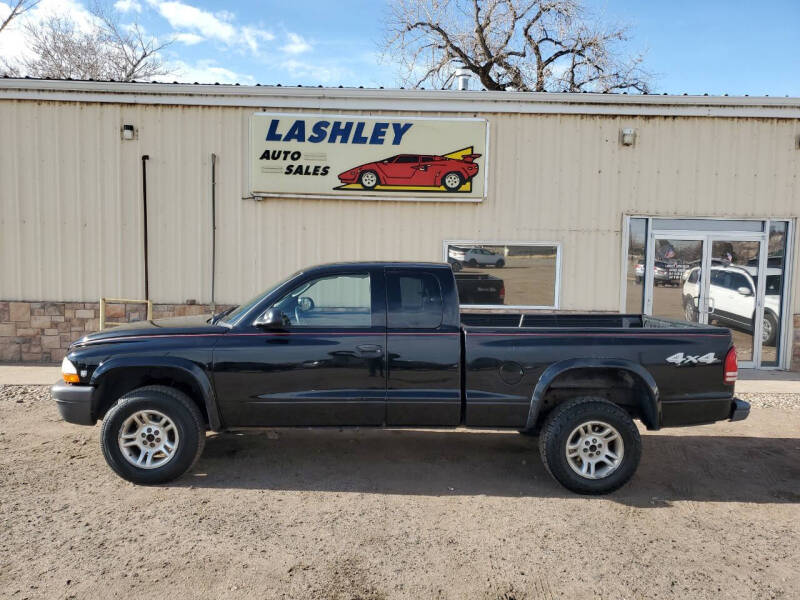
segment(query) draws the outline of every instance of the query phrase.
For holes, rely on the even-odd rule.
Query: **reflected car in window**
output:
[[[481,267],[490,266],[500,268],[505,267],[505,259],[504,255],[493,252],[485,248],[479,247],[468,247],[450,246],[448,249],[448,259],[451,264],[458,263],[460,266],[465,265],[471,267]]]
[[[751,266],[728,265],[712,267],[709,285],[709,304],[711,311],[709,318],[722,325],[752,333],[756,306],[756,297],[758,286],[758,268]],[[768,268],[764,304],[764,313],[762,325],[762,343],[769,346],[776,345],[779,327],[781,280],[782,270],[775,268]],[[700,293],[701,277],[700,267],[695,267],[689,271],[683,286],[683,306],[686,319],[690,321],[697,321],[697,299]]]

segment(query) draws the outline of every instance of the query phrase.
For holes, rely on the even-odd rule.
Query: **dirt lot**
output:
[[[800,397],[750,398],[758,404],[747,422],[645,434],[642,465],[630,485],[609,497],[590,499],[569,495],[548,478],[535,451],[535,440],[512,433],[340,430],[263,431],[210,436],[204,455],[194,472],[170,486],[138,488],[114,476],[104,463],[98,445],[99,427],[87,428],[61,422],[43,387],[0,387],[0,598],[161,598],[166,593],[175,598],[500,598],[799,598],[800,587]]]

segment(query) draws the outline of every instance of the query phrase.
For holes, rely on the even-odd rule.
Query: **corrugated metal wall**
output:
[[[143,297],[141,154],[147,154],[150,221],[151,298],[157,302],[211,301],[211,153],[217,153],[217,303],[237,303],[302,266],[320,262],[357,259],[441,260],[444,239],[555,241],[563,245],[561,308],[611,310],[619,309],[622,214],[740,217],[796,217],[800,211],[800,150],[795,149],[800,126],[797,120],[748,118],[642,117],[532,115],[485,115],[491,120],[488,199],[481,204],[459,203],[274,199],[259,202],[245,198],[248,108],[1,101],[0,106],[0,249],[3,259],[0,298],[15,300],[95,300],[101,296]],[[619,145],[621,127],[635,127],[638,139],[632,148]],[[138,140],[122,142],[119,129],[124,122],[138,127]],[[800,277],[795,277],[794,312],[800,312]]]

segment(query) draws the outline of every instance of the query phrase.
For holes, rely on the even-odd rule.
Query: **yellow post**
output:
[[[106,299],[101,297],[100,301],[99,328],[102,331],[105,327]]]

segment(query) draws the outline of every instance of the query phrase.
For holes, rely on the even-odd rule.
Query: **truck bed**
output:
[[[652,415],[645,423],[651,428],[709,422],[726,418],[730,407],[731,388],[723,383],[723,361],[731,345],[731,332],[724,328],[644,315],[591,313],[581,314],[463,313],[461,317],[464,339],[466,424],[476,426],[522,426],[527,422],[533,392],[547,380],[550,372],[571,370],[577,374],[584,366],[605,367],[611,379],[624,369],[642,376],[641,386],[656,390],[662,414]],[[591,381],[585,384],[588,393],[593,393]]]
[[[511,328],[548,328],[613,329],[675,329],[686,328],[690,329],[707,328],[708,326],[679,320],[662,318],[638,314],[592,313],[568,313],[564,314],[550,313],[535,314],[513,313],[461,313],[461,324],[466,327]]]

